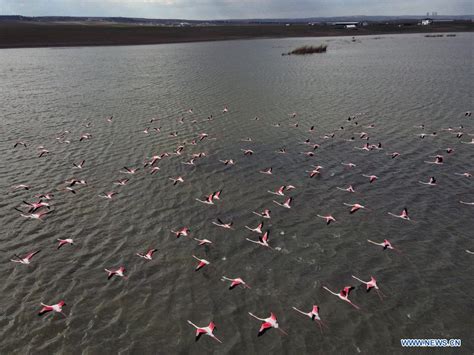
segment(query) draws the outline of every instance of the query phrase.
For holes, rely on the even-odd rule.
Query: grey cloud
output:
[[[15,14],[34,16],[56,15],[61,16],[117,16],[134,17],[167,18],[208,19],[243,18],[307,17],[330,16],[365,15],[422,15],[429,11],[436,11],[440,14],[453,15],[473,14],[473,2],[469,0],[327,0],[181,0],[0,0],[0,14],[6,15]]]

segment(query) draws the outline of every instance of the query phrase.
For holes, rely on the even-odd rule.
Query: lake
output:
[[[349,37],[231,41],[164,45],[0,50],[0,189],[0,222],[3,227],[0,236],[0,353],[43,354],[153,353],[166,354],[258,354],[403,353],[400,338],[461,338],[463,354],[474,352],[473,254],[474,206],[458,203],[474,201],[473,179],[456,174],[474,173],[474,145],[462,144],[474,138],[474,117],[464,113],[473,109],[473,33],[458,33],[456,37],[426,38],[422,34],[358,37],[354,43]],[[15,207],[27,213],[23,201],[37,201],[36,194],[52,193],[51,212],[41,221],[22,217]],[[328,43],[328,53],[303,56],[280,56],[300,45]],[[273,311],[286,335],[274,329],[257,338],[260,323],[247,312],[265,319]],[[220,344],[205,335],[196,343],[189,320],[202,327],[214,320]],[[322,289],[323,285],[336,292],[348,285],[356,286],[349,299],[360,307],[359,311]],[[245,240],[257,240],[259,235],[251,231],[261,220],[270,232],[270,249]],[[307,312],[317,304],[326,329],[293,310],[292,306]],[[64,312],[37,317],[42,303],[52,304],[65,300]],[[155,174],[143,163],[152,156],[175,151],[182,143],[183,151],[158,160]],[[374,275],[385,298],[369,291],[351,275],[366,281]],[[106,270],[124,265],[128,279],[117,277],[108,280]],[[222,276],[244,279],[251,288],[239,286],[231,290]],[[195,200],[222,189],[221,197],[210,206]],[[9,260],[41,249],[26,266]],[[399,252],[374,245],[366,241],[390,241]],[[73,194],[64,182],[72,178],[87,180],[87,185],[73,184]],[[234,221],[233,230],[218,228],[212,221]],[[189,237],[177,237],[170,231],[189,226]],[[210,264],[197,272],[194,256],[208,260]],[[152,248],[158,249],[151,261],[136,256]],[[351,215],[346,204],[360,203],[366,207]],[[424,163],[440,153],[445,158],[442,165]],[[282,186],[295,185],[281,196],[268,193]],[[382,142],[382,149],[360,150],[355,147]],[[263,219],[251,212],[271,209],[271,219]],[[73,238],[75,243],[57,248],[57,239]],[[407,207],[411,221],[393,217]],[[275,205],[292,196],[291,210]],[[207,153],[192,165],[182,164],[201,152]],[[327,225],[318,215],[333,215],[337,221]],[[321,165],[320,174],[310,179],[311,165]],[[109,191],[120,192],[110,200],[98,196]],[[139,169],[134,175],[121,173],[125,166]],[[125,186],[113,185],[114,180],[130,178]],[[211,240],[212,244],[200,246],[194,238]],[[168,179],[183,176],[184,182],[175,185]],[[309,156],[314,147],[304,144],[307,139],[320,146]],[[356,193],[340,191],[352,183]],[[438,185],[423,185],[433,175]],[[235,159],[235,165],[224,165],[220,160]],[[252,149],[255,153],[245,157],[241,149]],[[20,184],[30,185],[29,190],[12,188]],[[273,175],[258,173],[272,166]],[[364,175],[377,175],[373,184]],[[73,167],[84,159],[83,169]],[[13,146],[23,140],[28,147]],[[42,148],[50,151],[39,159]],[[340,163],[355,163],[352,169]],[[87,132],[92,138],[79,140]]]

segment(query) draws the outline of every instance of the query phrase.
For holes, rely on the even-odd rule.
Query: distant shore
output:
[[[208,26],[172,27],[160,26],[141,26],[125,24],[52,23],[11,22],[5,21],[0,23],[0,48],[64,47],[83,46],[141,45],[173,43],[228,40],[267,38],[349,36],[357,36],[418,33],[422,34],[468,32],[474,31],[474,23],[470,21],[441,22],[426,26],[413,25],[407,26],[396,24],[373,24],[355,29],[349,29],[318,25],[312,26],[296,24],[290,26],[269,24],[255,25],[230,25]]]

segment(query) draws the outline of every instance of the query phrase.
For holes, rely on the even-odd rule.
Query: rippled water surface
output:
[[[319,39],[279,39],[147,46],[0,50],[0,221],[2,228],[0,235],[0,353],[85,354],[291,353],[346,354],[401,353],[400,338],[461,338],[461,353],[472,353],[474,324],[473,269],[473,252],[474,207],[458,201],[474,202],[473,179],[455,174],[474,171],[474,145],[462,144],[474,138],[474,116],[466,117],[463,113],[473,109],[473,34],[459,34],[453,38],[429,38],[419,35],[328,39],[328,53],[309,56],[280,56],[301,44],[321,44]],[[36,193],[54,193],[50,213],[41,221],[23,218],[15,207],[26,211],[22,201],[34,201]],[[244,226],[254,227],[262,220],[251,212],[271,208],[272,218],[264,221],[273,250],[245,241],[259,237]],[[274,329],[257,338],[260,323],[248,315],[249,311],[263,318],[274,312],[287,337]],[[214,320],[222,345],[207,336],[194,342],[194,330],[187,320],[203,326]],[[357,286],[349,298],[362,309],[358,311],[322,289],[324,285],[335,291],[347,285]],[[322,335],[317,324],[293,310],[293,306],[309,312],[313,304],[320,306],[320,315],[327,326]],[[148,157],[174,151],[184,143],[181,155],[172,154],[156,163],[161,169],[154,174],[142,166]],[[266,192],[291,183],[295,188],[284,193],[294,198],[291,210],[273,204],[286,199]],[[385,297],[382,302],[374,291],[367,293],[351,275],[367,280],[373,275]],[[64,313],[37,317],[41,302],[53,304],[65,299]],[[241,277],[252,287],[229,289],[220,277]],[[11,262],[11,258],[41,249],[29,266]],[[222,188],[221,198],[211,207],[195,200]],[[128,279],[108,278],[104,269],[126,266]],[[382,150],[358,151],[367,141],[358,137],[365,131],[371,144],[382,143]],[[65,179],[86,179],[87,186],[73,186],[76,195],[65,189]],[[368,244],[367,239],[380,242],[387,238],[401,253]],[[225,230],[210,223],[218,218],[234,222],[234,230]],[[189,237],[176,238],[170,231],[187,225],[191,230]],[[307,139],[320,145],[313,157],[300,154],[313,148],[302,143]],[[151,262],[135,255],[150,248],[158,249]],[[397,214],[407,206],[412,222],[392,217],[387,212]],[[73,238],[76,243],[57,250],[57,238]],[[207,153],[192,166],[181,164],[198,152]],[[194,255],[211,262],[196,273]],[[351,215],[345,203],[357,203],[367,207]],[[307,172],[314,165],[322,165],[321,174],[310,179]],[[317,215],[333,214],[337,221],[327,226]],[[438,154],[444,155],[444,165],[426,164]],[[124,166],[141,168],[132,176],[120,172]],[[109,201],[97,195],[108,191],[120,192]],[[118,178],[131,178],[125,187],[112,184]],[[209,239],[213,243],[202,247],[192,238]],[[181,175],[185,181],[175,186],[169,179]],[[259,170],[272,166],[274,175],[259,174]],[[421,185],[432,176],[436,178],[437,186]],[[38,159],[40,144],[51,153]],[[336,189],[353,184],[354,194]],[[18,184],[30,184],[30,190],[12,189]],[[252,149],[254,154],[246,157],[240,149]],[[379,176],[372,184],[363,174]],[[357,165],[350,170],[340,162],[351,162]],[[219,161],[234,158],[234,167]],[[20,139],[28,146],[12,148]],[[82,170],[72,167],[85,159]],[[78,141],[87,132],[92,139]],[[209,134],[199,142],[199,133]],[[401,153],[392,160],[391,152]],[[287,154],[277,153],[284,146]]]

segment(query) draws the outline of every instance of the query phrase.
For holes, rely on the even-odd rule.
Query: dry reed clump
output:
[[[327,46],[326,44],[322,44],[318,46],[311,46],[307,45],[305,46],[299,47],[290,52],[286,53],[281,54],[283,55],[293,55],[291,54],[298,55],[303,55],[317,53],[323,53],[327,51]]]

